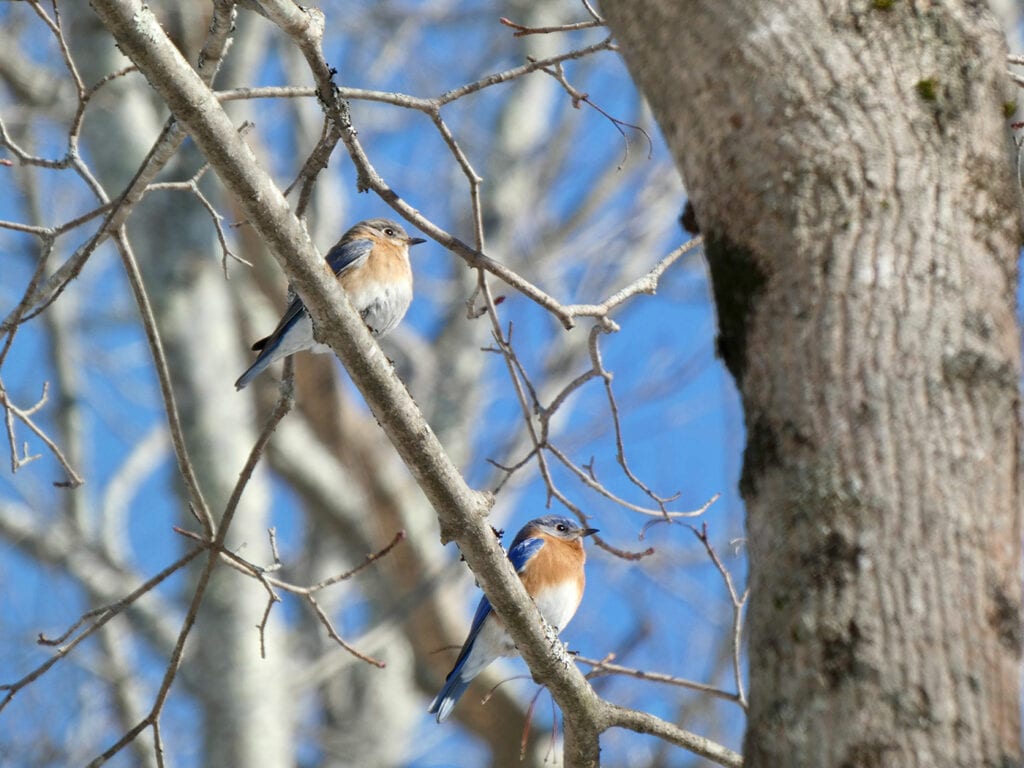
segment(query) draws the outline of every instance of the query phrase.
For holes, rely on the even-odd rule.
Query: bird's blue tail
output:
[[[272,355],[261,353],[254,362],[239,378],[235,383],[236,390],[240,390],[247,386],[253,379],[273,362]]]
[[[457,668],[450,674],[441,690],[428,707],[428,713],[436,714],[437,723],[441,723],[449,717],[455,705],[465,692],[472,680],[464,680],[459,674],[461,670]]]

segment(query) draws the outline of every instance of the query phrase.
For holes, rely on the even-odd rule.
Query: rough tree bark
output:
[[[751,706],[744,750],[748,766],[1020,766],[1019,665],[1021,655],[1018,436],[1019,339],[1014,311],[1020,220],[1004,111],[1012,111],[1004,73],[1005,41],[983,3],[690,2],[607,0],[602,4],[632,74],[648,98],[686,182],[703,233],[719,319],[719,351],[742,393],[748,438],[741,484],[747,504],[752,595],[749,615]]]

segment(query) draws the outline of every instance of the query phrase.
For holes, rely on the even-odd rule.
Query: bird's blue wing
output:
[[[252,346],[252,350],[259,352],[257,358],[235,383],[236,389],[240,390],[246,386],[260,373],[280,356],[277,352],[286,334],[291,330],[302,315],[304,306],[299,298],[295,297],[288,307],[284,315],[273,332],[268,336],[255,342]]]
[[[508,557],[517,573],[521,573],[526,564],[544,545],[544,540],[538,537],[536,538],[531,537],[515,542],[508,553]]]
[[[491,612],[491,605],[487,597],[483,596],[480,601],[473,619],[470,631],[455,663],[446,678],[444,686],[428,707],[428,712],[436,714],[439,723],[446,719],[450,714],[456,703],[467,690],[472,678],[468,679],[463,679],[461,672],[472,650],[486,619]]]
[[[242,389],[257,375],[280,356],[275,354],[283,339],[307,310],[300,298],[296,296],[290,303],[274,331],[267,337],[256,342],[252,348],[260,353],[248,370],[235,383],[236,389]],[[324,259],[336,275],[340,275],[365,263],[373,247],[372,240],[360,238],[339,243],[330,250]]]
[[[521,572],[526,563],[545,544],[542,538],[529,538],[515,545],[508,553],[508,557],[512,563],[517,573]],[[463,650],[472,645],[473,640],[479,632],[487,616],[493,608],[485,594],[481,599],[474,616],[469,634]],[[464,653],[456,662],[455,667],[458,667]]]
[[[336,244],[324,258],[337,276],[349,270],[357,267],[365,263],[373,247],[373,242],[368,239],[356,239]]]
[[[331,249],[325,257],[327,263],[337,276],[366,262],[374,244],[369,239],[358,239],[338,244]],[[285,334],[305,310],[304,304],[297,295],[289,305],[275,330],[267,340],[268,345]]]
[[[293,326],[305,309],[303,303],[299,297],[295,296],[288,306],[277,326],[270,336],[255,343],[252,347],[254,351],[260,351],[265,354],[270,354],[284,336]]]
[[[448,677],[453,678],[461,668],[473,646],[474,642],[482,627],[485,620],[492,610],[491,604],[486,596],[482,596],[475,613],[468,636],[452,669]]]

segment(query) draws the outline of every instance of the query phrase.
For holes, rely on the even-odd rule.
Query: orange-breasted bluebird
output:
[[[382,217],[360,222],[347,231],[325,257],[355,308],[375,336],[382,336],[392,330],[403,318],[412,300],[413,277],[409,259],[409,246],[425,242],[423,238],[409,237],[401,225]],[[269,336],[254,343],[252,349],[259,352],[257,359],[234,384],[240,390],[274,361],[304,350],[320,353],[331,353],[331,348],[314,340],[312,321],[301,299],[295,296],[277,326]]]
[[[581,527],[566,517],[548,515],[530,521],[517,534],[507,555],[545,620],[559,631],[569,623],[581,601],[585,584],[584,566],[585,556],[582,538],[596,533],[597,529]],[[439,723],[448,718],[457,702],[477,675],[498,657],[516,655],[516,649],[502,622],[494,613],[485,595],[478,605],[469,634],[443,687],[428,707],[428,712],[435,713]]]

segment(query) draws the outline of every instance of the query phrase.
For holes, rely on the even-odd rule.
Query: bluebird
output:
[[[413,277],[409,259],[409,247],[426,241],[421,238],[409,237],[401,225],[382,217],[360,222],[347,231],[325,257],[355,308],[375,336],[382,336],[392,330],[402,319],[411,303],[413,286]],[[303,350],[319,353],[331,353],[330,347],[315,341],[311,319],[301,299],[295,296],[277,326],[269,336],[254,343],[252,349],[259,352],[257,359],[234,384],[239,391],[273,362]]]
[[[581,601],[585,583],[584,567],[585,555],[582,539],[597,532],[595,528],[583,528],[567,518],[555,515],[549,515],[529,521],[517,534],[507,555],[545,620],[558,630],[564,629],[575,613]],[[516,655],[515,646],[499,618],[494,613],[485,595],[479,602],[469,634],[443,687],[428,707],[428,712],[436,714],[438,724],[447,719],[473,679],[498,657]]]

